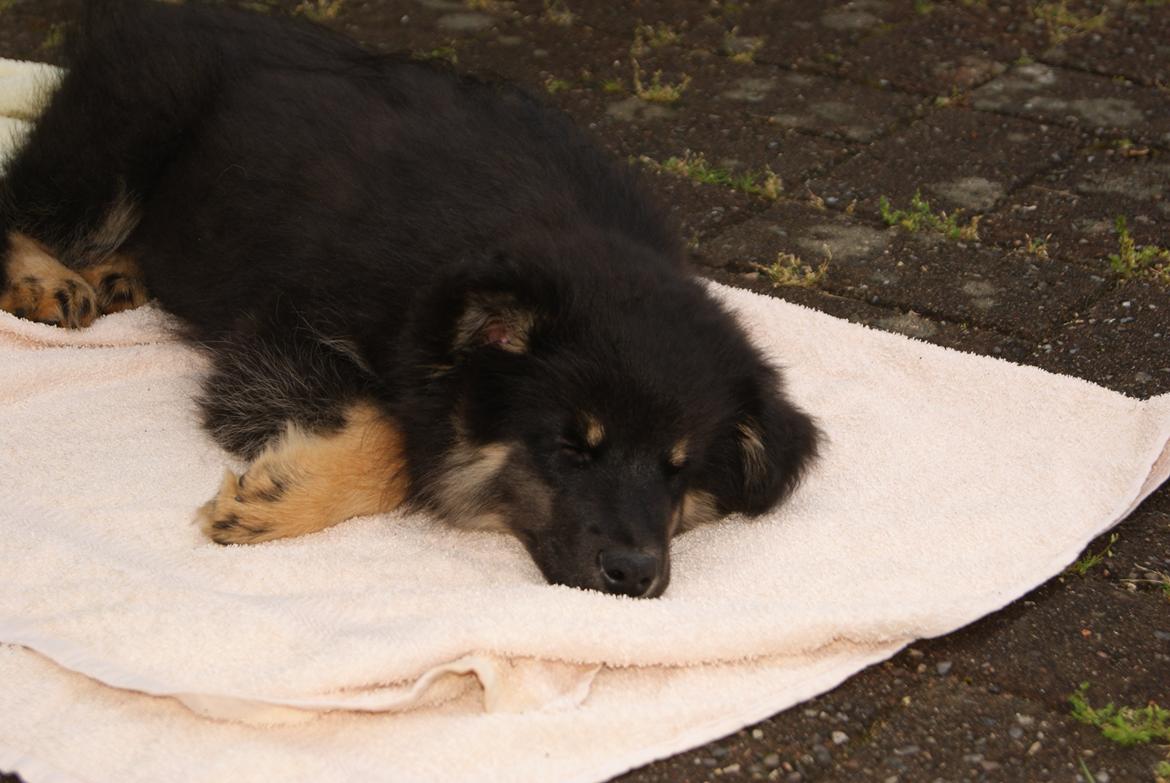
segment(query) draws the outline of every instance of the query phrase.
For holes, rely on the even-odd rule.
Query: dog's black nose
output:
[[[661,560],[656,556],[636,549],[624,548],[611,548],[600,553],[598,559],[603,583],[607,592],[635,597],[646,595],[654,584],[659,574]]]

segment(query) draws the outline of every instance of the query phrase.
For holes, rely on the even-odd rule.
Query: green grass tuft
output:
[[[555,94],[569,89],[573,86],[568,80],[556,78],[550,76],[545,80],[544,84],[546,91],[550,94]]]
[[[540,18],[544,21],[559,26],[570,26],[576,21],[576,14],[574,14],[563,0],[543,0],[543,12]]]
[[[1071,716],[1078,721],[1098,728],[1107,739],[1124,746],[1154,743],[1170,743],[1170,710],[1165,709],[1152,702],[1142,708],[1126,707],[1115,707],[1112,703],[1100,708],[1093,708],[1085,698],[1090,683],[1085,682],[1068,698],[1072,707]]]
[[[1170,285],[1170,250],[1156,245],[1137,246],[1128,230],[1127,223],[1123,216],[1118,216],[1115,221],[1115,228],[1118,238],[1118,252],[1108,257],[1113,271],[1123,280],[1144,276]]]
[[[65,25],[61,23],[54,23],[49,29],[45,37],[39,47],[42,51],[50,51],[59,49],[64,42]]]
[[[1068,567],[1067,571],[1083,577],[1090,571],[1097,566],[1102,563],[1105,559],[1113,556],[1111,548],[1118,538],[1118,534],[1114,533],[1110,535],[1109,540],[1104,549],[1095,554],[1086,552],[1081,558]]]
[[[634,42],[630,49],[632,56],[642,56],[648,53],[652,49],[675,45],[681,43],[681,36],[674,28],[664,22],[656,25],[636,25]]]
[[[453,65],[458,64],[458,57],[454,41],[446,45],[436,47],[428,51],[418,50],[411,52],[411,57],[416,60],[429,61],[443,61]]]
[[[1069,8],[1068,0],[1059,0],[1059,2],[1040,3],[1032,7],[1031,14],[1046,27],[1050,44],[1060,44],[1072,38],[1103,29],[1108,22],[1108,11],[1104,8],[1097,14],[1079,13]]]
[[[691,82],[691,77],[684,74],[682,79],[674,84],[662,82],[662,71],[656,71],[648,84],[643,82],[641,69],[637,60],[633,58],[633,87],[635,95],[642,100],[655,103],[672,104],[678,102]]]
[[[978,223],[981,216],[974,216],[965,224],[959,224],[960,209],[951,214],[942,211],[934,212],[929,202],[922,198],[920,191],[916,191],[910,202],[909,209],[902,210],[893,208],[888,198],[884,195],[879,198],[879,209],[881,216],[887,225],[898,226],[911,232],[928,231],[938,232],[953,240],[978,241]]]
[[[790,253],[778,252],[776,260],[771,265],[755,264],[756,269],[766,275],[775,287],[796,287],[809,288],[814,287],[824,278],[828,271],[828,260],[814,268],[795,255]]]
[[[302,16],[316,22],[322,22],[334,19],[338,16],[343,6],[343,0],[303,0],[294,9],[293,13]]]
[[[727,187],[766,200],[776,200],[782,190],[782,183],[778,175],[768,169],[761,171],[748,171],[738,174],[726,169],[710,165],[702,153],[695,154],[687,151],[682,158],[672,157],[661,163],[644,156],[638,160],[650,168],[688,178],[700,183]]]

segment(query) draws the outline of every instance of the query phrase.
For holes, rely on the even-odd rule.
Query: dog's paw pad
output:
[[[84,279],[59,264],[57,269],[47,268],[36,274],[26,274],[11,280],[8,286],[0,295],[0,308],[22,318],[48,324],[70,328],[88,327],[98,315],[97,296],[93,289]]]
[[[102,278],[97,288],[98,304],[103,314],[108,314],[138,307],[145,303],[148,298],[145,286],[137,279],[125,277],[119,273],[110,273]]]
[[[88,327],[98,315],[96,293],[87,281],[77,273],[62,265],[45,246],[20,233],[11,233],[6,236],[8,240],[7,257],[0,257],[8,284],[0,291],[0,309],[33,321],[70,328]]]
[[[81,270],[81,274],[96,292],[98,306],[102,314],[109,314],[135,308],[145,304],[149,296],[137,263],[127,256],[115,255],[107,260]]]
[[[216,496],[201,507],[197,513],[197,521],[205,535],[213,541],[222,545],[259,543],[279,536],[270,525],[257,519],[251,507],[254,501],[242,495],[241,482],[232,472],[227,471]]]

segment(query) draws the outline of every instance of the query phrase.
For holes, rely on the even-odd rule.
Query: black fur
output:
[[[227,449],[250,458],[291,420],[313,429],[337,427],[347,401],[374,399],[403,431],[413,502],[448,515],[483,516],[521,536],[550,581],[650,596],[666,587],[668,536],[707,515],[764,513],[789,492],[816,449],[816,428],[783,394],[780,381],[733,321],[684,270],[681,245],[628,169],[607,159],[564,115],[515,88],[454,75],[436,66],[368,54],[346,40],[308,25],[192,6],[99,2],[69,37],[69,71],[0,189],[0,243],[11,229],[31,235],[76,267],[118,248],[140,260],[150,292],[189,326],[190,337],[210,350],[215,364],[201,398],[207,428]],[[599,568],[602,551],[648,552],[657,562],[653,575],[638,579]],[[585,444],[582,416],[601,422],[605,435],[598,447]],[[685,465],[670,464],[679,443],[685,444]]]

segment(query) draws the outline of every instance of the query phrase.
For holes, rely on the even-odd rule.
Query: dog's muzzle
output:
[[[611,547],[598,553],[597,562],[605,592],[636,597],[651,596],[656,590],[660,593],[659,584],[662,580],[663,568],[663,557],[638,549],[622,547]]]

